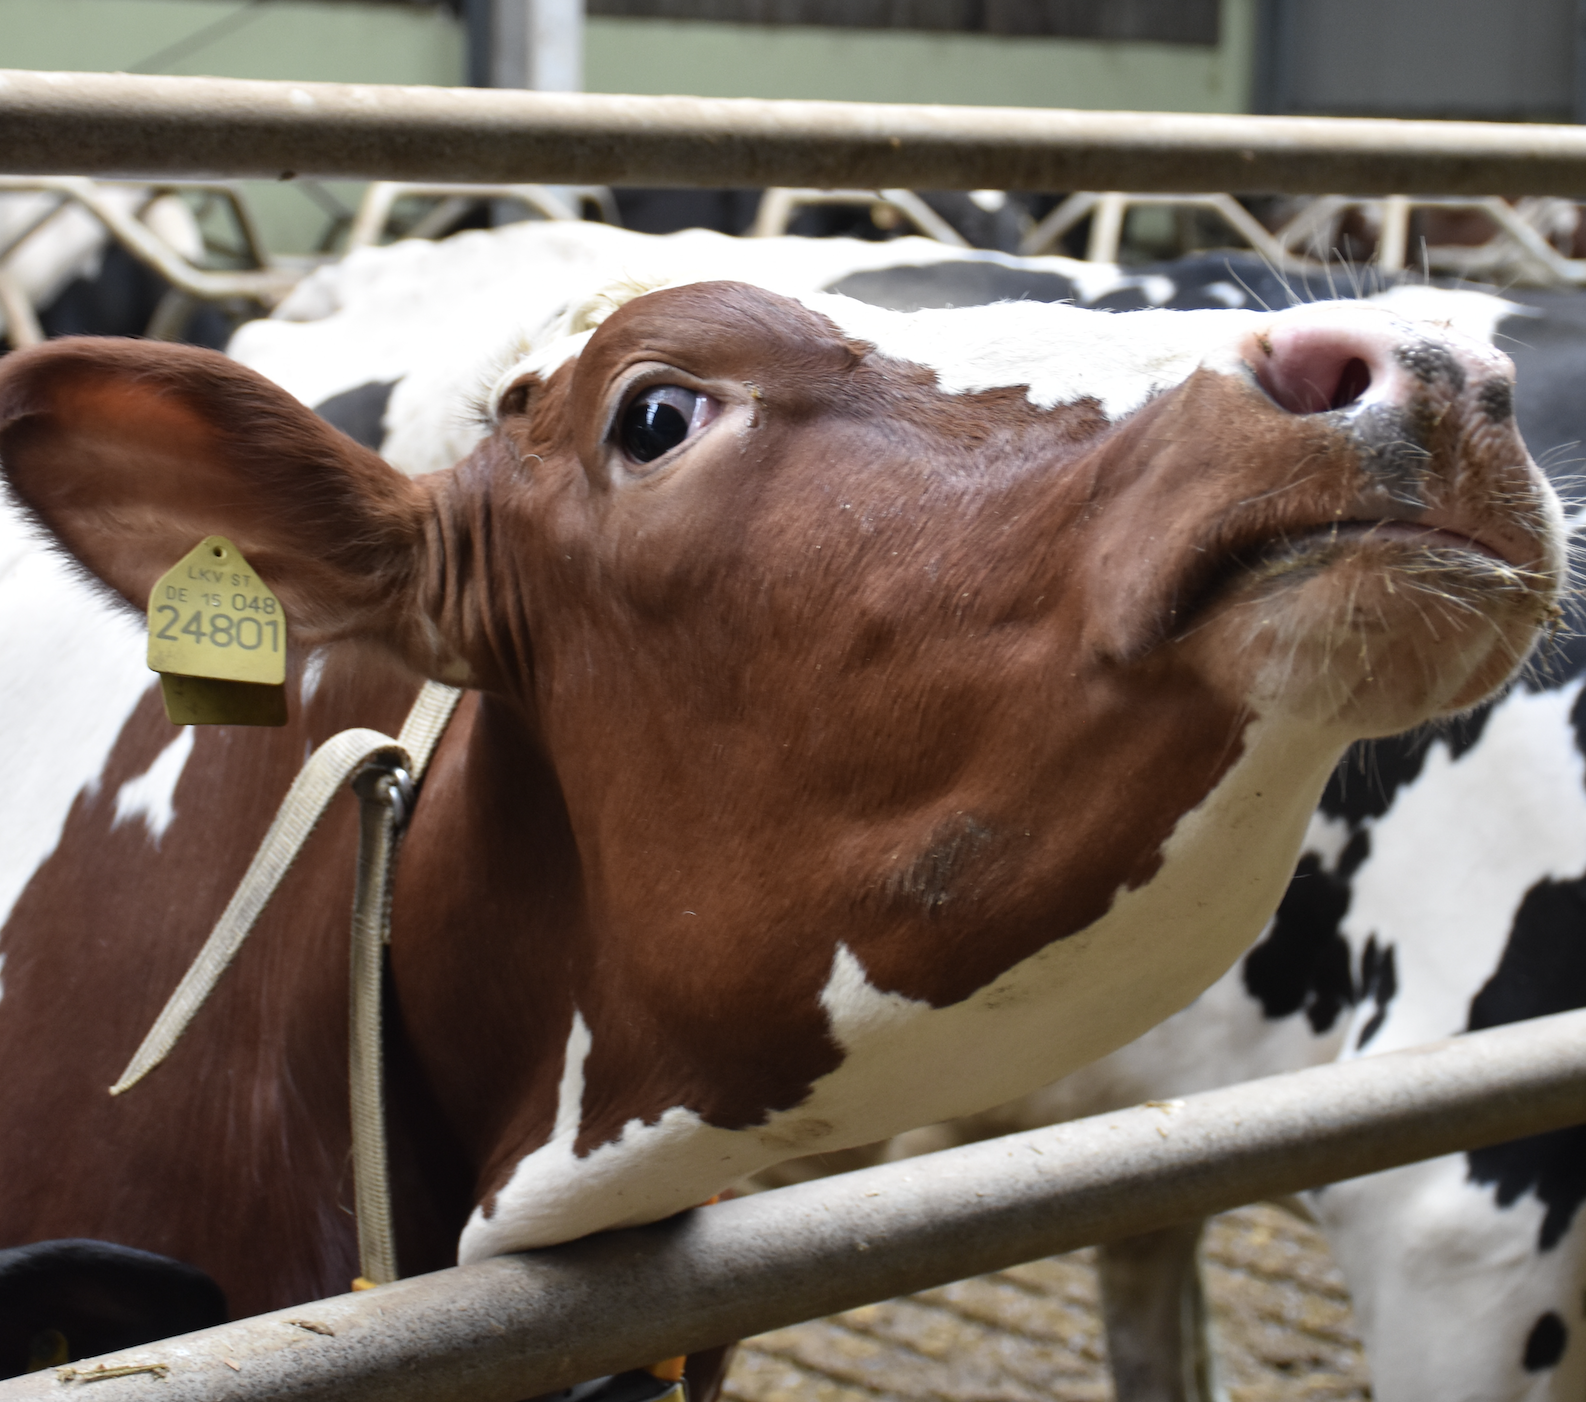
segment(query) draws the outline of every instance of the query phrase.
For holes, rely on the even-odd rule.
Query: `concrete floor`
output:
[[[742,1346],[725,1385],[728,1402],[1106,1402],[1113,1397],[1098,1312],[1092,1253],[1085,1250],[760,1336]],[[1230,1402],[1364,1402],[1372,1394],[1342,1281],[1317,1232],[1278,1209],[1258,1205],[1221,1216],[1209,1228],[1202,1254],[1216,1333],[1220,1376]]]

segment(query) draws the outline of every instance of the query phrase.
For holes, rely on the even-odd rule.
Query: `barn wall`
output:
[[[1216,45],[1218,41],[1219,0],[587,0],[586,9],[590,16],[707,20],[718,22],[948,31]]]
[[[586,33],[586,88],[595,91],[1026,106],[1206,111],[1248,111],[1252,20],[1250,0],[1222,0],[1221,42],[1217,46],[916,30],[782,26],[590,16]]]
[[[1264,37],[1258,108],[1281,113],[1561,121],[1574,121],[1586,114],[1577,83],[1579,36],[1586,10],[1579,0],[1327,0],[1263,0]]]

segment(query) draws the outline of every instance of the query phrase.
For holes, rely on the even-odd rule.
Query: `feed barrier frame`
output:
[[[329,178],[591,185],[1146,191],[1319,194],[1558,195],[1586,198],[1586,126],[1121,112],[617,95],[35,71],[0,69],[0,172],[138,178]]]
[[[67,1398],[91,1383],[90,1402],[506,1402],[892,1296],[1428,1157],[1586,1122],[1586,1010],[1575,1010],[1401,1051],[1356,1059],[997,1139],[718,1204],[648,1227],[600,1234],[567,1245],[423,1275],[0,1383],[0,1402]]]

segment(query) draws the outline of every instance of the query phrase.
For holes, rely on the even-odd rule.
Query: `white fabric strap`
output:
[[[374,759],[405,770],[415,785],[420,780],[463,692],[456,688],[426,681],[397,739],[363,727],[340,732],[314,753],[294,781],[240,885],[194,961],[110,1093],[117,1096],[130,1089],[165,1059],[205,1002],[343,784]],[[397,1278],[389,1195],[382,1081],[380,1009],[383,948],[389,937],[391,876],[400,836],[391,802],[392,779],[386,776],[371,787],[372,797],[360,796],[360,845],[352,924],[349,1044],[349,1076],[355,1197],[363,1284],[382,1284]]]
[[[199,953],[110,1093],[117,1096],[128,1090],[165,1059],[213,989],[341,787],[365,763],[384,752],[401,764],[417,783],[462,693],[457,689],[428,681],[421,691],[397,740],[371,729],[357,728],[337,733],[313,754],[293,783],[243,879]]]

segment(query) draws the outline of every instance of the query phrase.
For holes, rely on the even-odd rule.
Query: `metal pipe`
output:
[[[254,1318],[107,1357],[91,1402],[252,1402],[285,1397],[297,1402],[507,1402],[740,1337],[1100,1241],[1132,1236],[1248,1202],[1460,1150],[1586,1122],[1586,1009],[1455,1038],[1421,1048],[1345,1062],[1021,1134],[719,1204],[651,1227],[602,1234],[560,1247],[439,1272]],[[0,1382],[0,1402],[62,1397],[97,1365],[80,1363]]]
[[[135,177],[375,178],[407,181],[761,187],[1113,190],[1586,196],[1586,128],[1560,125],[1134,113],[635,96],[0,70],[0,171]]]
[[[575,92],[583,90],[584,81],[584,0],[529,0],[527,81],[524,86],[542,91]]]
[[[195,267],[162,240],[152,229],[105,196],[105,191],[87,179],[70,176],[25,179],[0,174],[0,192],[44,190],[60,194],[84,207],[133,255],[175,287],[201,300],[218,300],[235,297],[247,297],[269,307],[283,299],[303,276],[301,269],[263,267],[256,269],[218,270]]]

